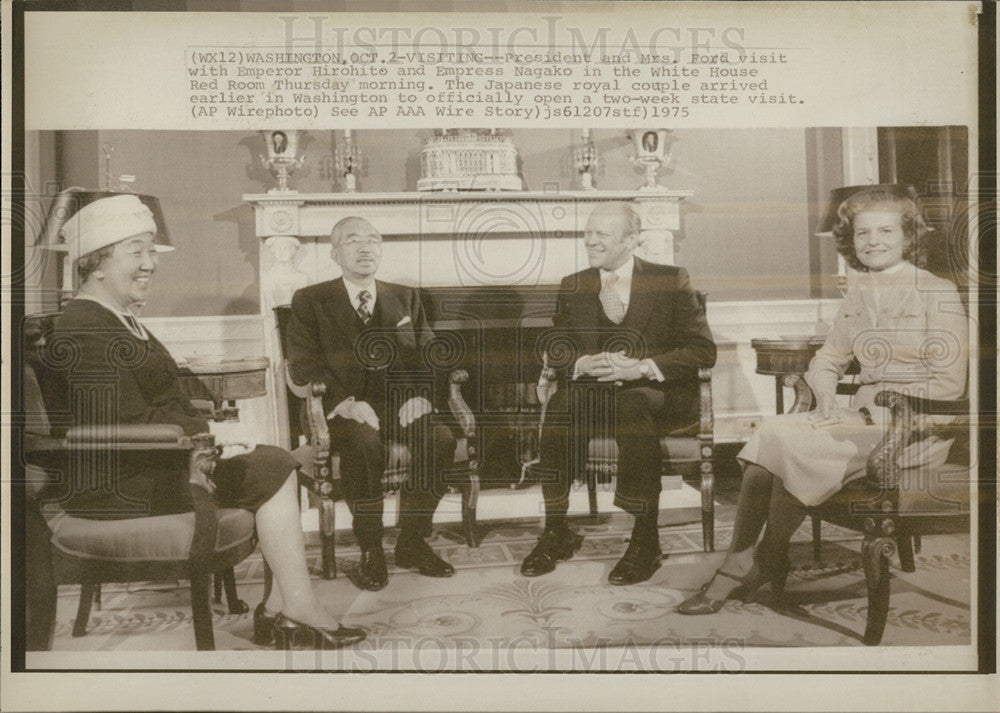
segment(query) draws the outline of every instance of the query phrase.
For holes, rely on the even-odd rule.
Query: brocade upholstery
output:
[[[701,456],[699,443],[696,438],[667,435],[660,439],[663,466],[667,472],[675,472],[683,470],[677,466],[690,464],[692,472],[697,472]],[[598,475],[611,477],[617,474],[618,446],[613,438],[594,438],[589,441],[586,468]]]
[[[975,475],[968,465],[953,463],[947,463],[936,469],[912,468],[900,470],[899,497],[899,512],[905,514],[940,514],[969,512],[970,500],[970,479]],[[928,476],[933,480],[928,483]]]

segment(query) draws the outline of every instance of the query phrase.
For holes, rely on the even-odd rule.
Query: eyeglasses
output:
[[[363,247],[372,248],[380,247],[382,240],[375,238],[352,238],[348,240],[341,242],[340,245],[351,249],[359,249]]]

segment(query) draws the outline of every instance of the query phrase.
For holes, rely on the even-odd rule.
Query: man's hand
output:
[[[646,378],[647,376],[642,369],[642,361],[633,357],[626,356],[623,350],[615,353],[604,352],[594,355],[588,355],[581,358],[578,362],[576,367],[579,374],[595,377],[602,382],[616,382],[621,383]]]
[[[614,373],[616,369],[622,369],[639,365],[639,360],[626,356],[624,351],[614,353],[604,352],[592,355],[586,355],[578,360],[576,367],[578,374],[600,378],[608,376]]]
[[[380,424],[379,419],[373,408],[367,402],[354,400],[342,403],[334,413],[344,418],[368,425],[377,431],[380,429]]]
[[[405,402],[399,409],[399,421],[402,428],[406,428],[412,423],[423,416],[432,412],[433,409],[431,404],[426,398],[420,397],[413,397]]]

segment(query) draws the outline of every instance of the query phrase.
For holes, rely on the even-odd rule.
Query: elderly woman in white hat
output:
[[[213,430],[192,406],[181,389],[173,359],[162,344],[139,323],[129,308],[148,299],[159,251],[170,248],[155,243],[157,228],[152,212],[135,196],[124,194],[95,200],[70,217],[62,231],[80,281],[78,296],[68,303],[53,336],[73,339],[80,357],[70,376],[112,375],[117,396],[106,411],[92,410],[74,414],[74,423],[174,423],[190,435]],[[300,521],[294,459],[286,451],[272,446],[258,446],[219,461],[213,476],[217,489],[214,496],[221,506],[245,508],[254,512],[261,551],[274,573],[276,585],[269,600],[258,607],[254,617],[256,642],[265,644],[273,640],[275,630],[308,632],[316,646],[337,647],[359,642],[365,635],[364,630],[345,627],[319,603],[309,579]],[[78,516],[105,519],[123,516],[122,503],[146,502],[151,515],[190,511],[191,505],[184,478],[178,478],[178,461],[143,454],[141,462],[123,459],[114,492],[76,492],[63,506]]]

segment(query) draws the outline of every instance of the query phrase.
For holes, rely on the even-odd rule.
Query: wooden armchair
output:
[[[887,618],[890,594],[889,559],[898,550],[902,571],[915,571],[911,538],[923,534],[969,532],[970,489],[976,478],[969,456],[969,434],[971,423],[968,400],[943,401],[920,398],[884,390],[876,395],[875,404],[890,408],[891,418],[884,437],[867,459],[867,477],[854,481],[821,505],[809,510],[815,520],[823,520],[864,533],[861,555],[868,593],[868,613],[863,642],[874,646],[881,642]],[[955,438],[946,463],[938,469],[900,467],[900,455],[909,444],[932,435],[947,439]],[[785,384],[795,389],[795,401],[789,412],[803,412],[814,408],[813,392],[800,375],[788,375]],[[946,425],[920,426],[917,415],[946,415],[955,418]]]
[[[662,474],[668,474],[679,471],[696,471],[700,482],[703,543],[705,552],[714,552],[714,419],[711,380],[711,369],[703,368],[698,371],[700,417],[698,422],[673,431],[661,438]],[[610,483],[617,474],[618,448],[614,432],[614,424],[599,420],[591,425],[593,435],[587,443],[582,465],[576,469],[575,482],[587,484],[591,516],[597,514],[597,485]],[[577,395],[572,399],[569,418],[572,423],[580,423],[584,413],[594,412],[589,407],[603,400],[606,414],[607,406],[614,398],[612,385],[596,384],[576,385]],[[551,369],[543,369],[540,390],[556,375]],[[543,423],[546,415],[543,407],[541,419]],[[537,461],[525,465],[526,470]],[[598,413],[601,407],[597,404]]]
[[[339,455],[331,448],[329,432],[323,402],[326,386],[321,383],[297,384],[291,379],[286,362],[284,370],[288,392],[290,421],[293,425],[293,446],[297,440],[296,423],[308,442],[293,452],[302,464],[299,475],[300,484],[316,497],[319,509],[322,570],[324,578],[335,578],[337,573],[335,550],[335,501],[344,497],[340,482]],[[476,425],[475,419],[461,392],[461,386],[469,379],[467,371],[455,370],[449,376],[448,403],[452,419],[451,424],[460,434],[455,456],[456,470],[468,478],[461,487],[463,532],[469,547],[478,547],[480,538],[476,525],[476,514],[479,492]],[[409,474],[409,450],[399,444],[392,444],[383,481],[384,493],[397,492]],[[287,326],[291,316],[291,306],[283,305],[274,308],[283,353],[286,352]]]
[[[28,578],[41,586],[28,585],[30,592],[40,594],[41,602],[29,602],[29,639],[38,649],[50,646],[55,614],[55,585],[81,583],[81,592],[73,636],[85,636],[91,605],[103,582],[189,579],[196,646],[200,650],[215,649],[209,593],[212,574],[225,572],[230,611],[246,611],[246,606],[236,598],[232,568],[252,553],[256,545],[253,513],[238,509],[218,509],[211,496],[215,487],[210,478],[218,453],[211,433],[188,438],[178,425],[153,424],[66,428],[66,416],[47,408],[43,393],[50,392],[60,375],[44,352],[44,338],[29,346],[24,376],[25,442],[29,488],[28,495],[29,522],[35,524],[28,533]],[[69,515],[55,502],[45,502],[60,485],[71,487],[79,472],[93,472],[96,467],[115,469],[118,457],[126,452],[173,453],[187,460],[189,486],[195,510],[188,513],[114,520],[95,520]],[[71,399],[87,398],[94,385],[62,382],[57,388],[72,388]],[[37,328],[25,331],[27,335],[41,335]]]
[[[698,371],[699,391],[699,420],[669,433],[661,439],[662,473],[667,474],[678,471],[696,472],[700,483],[703,544],[704,552],[713,552],[715,548],[714,537],[714,418],[711,369],[701,367]],[[591,423],[595,435],[589,440],[582,468],[577,468],[575,482],[585,481],[588,489],[590,511],[593,516],[597,514],[597,483],[610,483],[617,473],[618,449],[614,431],[614,423]],[[571,406],[570,420],[577,423],[578,417],[571,412],[583,406],[582,400],[613,400],[613,393],[609,385],[595,384],[585,389],[576,399],[577,403]],[[539,383],[539,394],[546,390],[549,382],[555,378],[555,372],[546,366],[543,370]],[[707,295],[703,292],[695,292],[702,311],[706,309]],[[543,404],[541,420],[545,420],[545,408]]]

